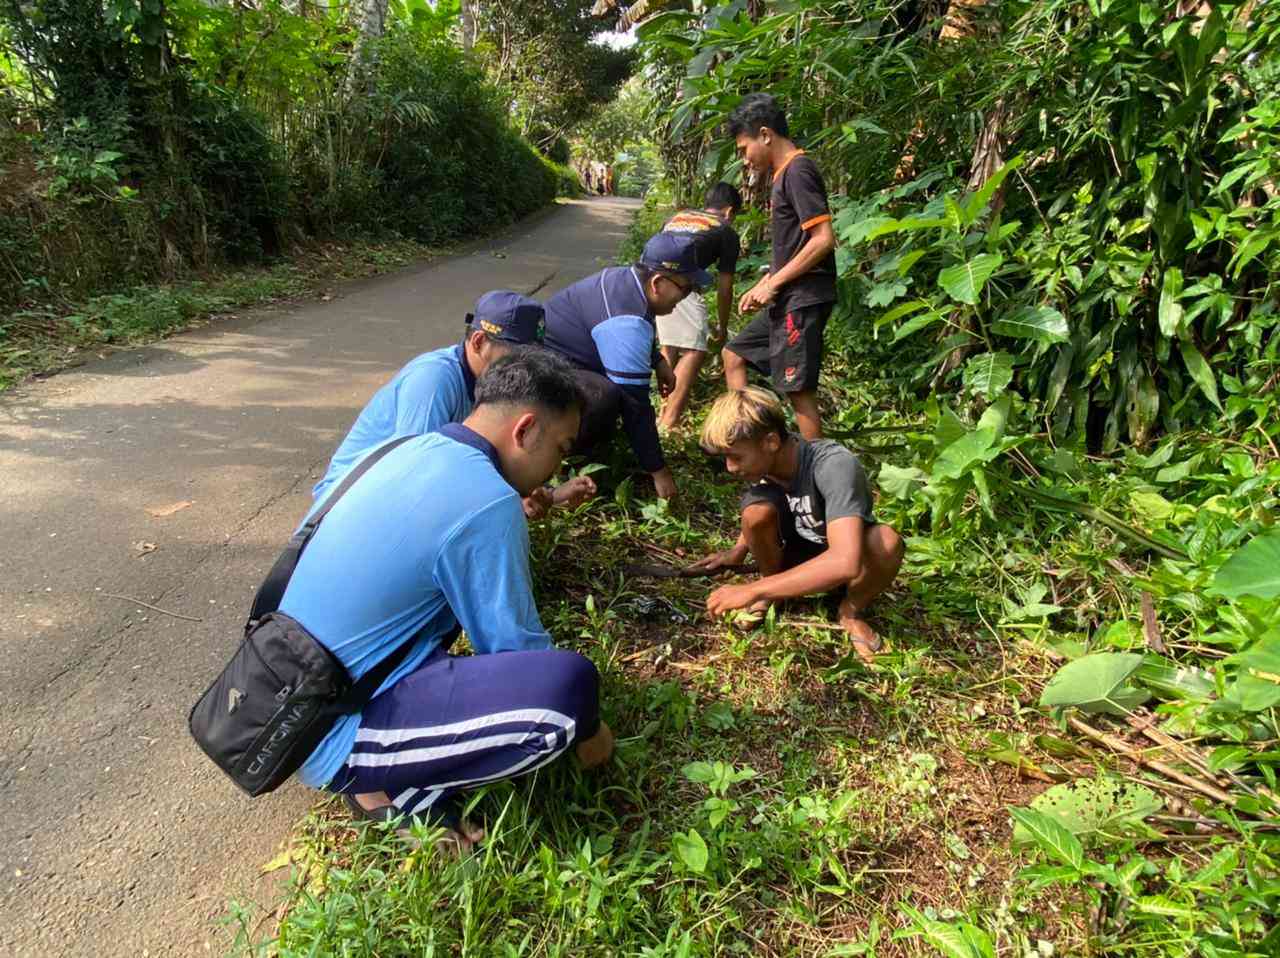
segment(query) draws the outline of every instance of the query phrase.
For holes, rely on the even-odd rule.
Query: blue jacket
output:
[[[320,500],[358,460],[371,450],[397,436],[416,435],[434,431],[449,422],[460,422],[469,415],[474,405],[475,378],[466,362],[463,346],[459,344],[420,355],[407,364],[388,382],[377,391],[362,411],[332,458],[325,475],[313,488],[313,499]]]
[[[501,476],[494,447],[464,425],[452,423],[438,432],[410,439],[388,454],[356,482],[325,518],[304,550],[279,608],[307,628],[357,679],[405,641],[415,643],[405,659],[379,688],[380,693],[419,666],[460,625],[476,654],[551,648],[551,639],[541,624],[532,595],[528,530],[519,494]],[[341,770],[353,747],[361,716],[359,712],[340,719],[297,773],[309,786],[324,787]]]
[[[544,345],[566,356],[578,366],[607,377],[620,388],[623,396],[622,411],[624,428],[642,469],[653,473],[665,465],[650,396],[651,373],[656,360],[654,316],[633,267],[611,267],[586,278],[556,293],[546,304],[546,325]]]

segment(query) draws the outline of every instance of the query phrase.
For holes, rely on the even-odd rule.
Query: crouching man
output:
[[[729,471],[751,482],[741,501],[741,533],[734,547],[696,562],[690,571],[704,572],[742,565],[749,554],[755,559],[761,575],[757,581],[717,588],[707,599],[708,612],[718,616],[737,609],[764,610],[771,601],[839,590],[838,618],[862,660],[870,663],[881,646],[881,639],[863,617],[864,610],[893,582],[904,558],[904,544],[898,533],[873,519],[871,493],[858,457],[831,439],[808,441],[788,432],[783,407],[775,395],[756,386],[724,393],[713,405],[702,429],[702,444],[707,451],[724,457]]]
[[[582,399],[568,363],[544,350],[524,350],[494,361],[476,383],[474,408],[464,420],[406,441],[379,460],[331,510],[306,548],[280,604],[281,611],[301,622],[357,679],[407,640],[414,646],[362,712],[341,718],[297,773],[305,784],[343,793],[355,817],[386,821],[402,816],[444,826],[465,852],[484,833],[460,819],[455,798],[464,789],[536,770],[572,748],[585,766],[599,765],[612,754],[612,733],[599,717],[598,677],[594,664],[576,652],[554,649],[533,602],[527,526],[521,500],[552,476],[578,433]],[[475,654],[455,657],[448,647],[463,629]]]

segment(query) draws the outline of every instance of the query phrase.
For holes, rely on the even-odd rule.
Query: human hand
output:
[[[732,568],[742,565],[748,551],[745,546],[735,546],[729,549],[713,553],[687,566],[683,571],[685,575],[697,575],[708,574],[717,570],[727,568]]]
[[[767,306],[776,299],[776,291],[770,282],[768,277],[765,277],[743,295],[739,302],[739,312],[743,314],[749,313]]]
[[[530,495],[522,500],[522,506],[527,519],[534,520],[542,518],[553,505],[553,492],[545,486],[541,486],[533,491]]]
[[[729,612],[739,609],[747,609],[761,600],[756,583],[726,585],[716,589],[707,597],[706,606],[709,614],[713,616],[722,616]]]
[[[597,491],[597,486],[589,476],[577,476],[563,483],[555,488],[552,494],[552,505],[574,508],[593,497]]]
[[[656,493],[660,499],[671,499],[676,495],[677,491],[672,474],[669,468],[664,468],[652,474]]]
[[[670,395],[675,388],[676,384],[676,377],[674,372],[669,363],[664,360],[658,364],[655,370],[658,382],[659,394],[664,398]]]

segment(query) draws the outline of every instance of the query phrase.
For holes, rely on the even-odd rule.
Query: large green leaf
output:
[[[909,499],[926,483],[928,476],[921,470],[914,467],[898,467],[886,462],[880,468],[876,484],[882,491],[899,499]]]
[[[984,353],[970,358],[966,364],[963,375],[964,385],[972,391],[989,399],[993,399],[1004,391],[1012,380],[1013,368],[1011,355],[1003,351]]]
[[[991,461],[999,455],[1001,450],[997,442],[994,428],[987,427],[969,432],[950,444],[939,454],[932,471],[934,477],[945,479],[957,479],[968,471],[972,466]]]
[[[688,833],[676,832],[673,841],[674,848],[681,861],[692,871],[699,874],[704,872],[708,864],[709,854],[705,842],[699,832],[695,829],[690,829]]]
[[[1183,321],[1183,308],[1179,301],[1183,288],[1183,275],[1180,269],[1171,267],[1165,270],[1162,280],[1161,294],[1158,309],[1158,316],[1160,331],[1165,336],[1171,338],[1176,335]]]
[[[994,948],[989,936],[984,930],[966,922],[949,923],[930,918],[904,902],[899,908],[911,919],[914,926],[896,934],[894,938],[920,935],[925,942],[946,958],[994,958]]]
[[[1164,698],[1179,698],[1194,701],[1207,701],[1215,695],[1216,687],[1211,672],[1201,668],[1180,665],[1169,659],[1154,655],[1146,655],[1143,663],[1133,674],[1132,678]]]
[[[1184,362],[1195,383],[1216,408],[1222,409],[1217,387],[1216,378],[1208,362],[1194,344],[1188,340],[1180,340],[1179,346]]]
[[[1249,648],[1228,658],[1226,663],[1240,666],[1237,678],[1227,689],[1223,697],[1244,712],[1256,712],[1269,709],[1280,703],[1280,628],[1274,628]]]
[[[1056,819],[1033,808],[1010,808],[1010,812],[1017,826],[1021,826],[1028,840],[1057,861],[1077,869],[1081,867],[1084,859],[1083,846],[1079,839]]]
[[[1033,340],[1039,342],[1059,343],[1068,341],[1070,332],[1066,319],[1058,310],[1047,306],[1024,306],[995,321],[992,326],[992,331],[1000,335]]]
[[[1149,699],[1151,693],[1127,685],[1126,680],[1143,664],[1144,656],[1136,653],[1094,653],[1068,663],[1055,674],[1044,688],[1040,701],[1041,706],[1050,707],[1073,706],[1085,711],[1122,715]]]
[[[1003,257],[997,253],[982,253],[967,261],[944,269],[939,273],[937,282],[954,300],[971,305],[976,305],[980,294],[986,283],[1003,262]]]
[[[1246,594],[1268,599],[1280,597],[1280,528],[1255,537],[1234,553],[1216,573],[1210,591],[1216,594],[1235,598]]]
[[[1163,807],[1163,801],[1156,793],[1138,783],[1102,776],[1096,779],[1082,779],[1053,786],[1032,800],[1030,807],[1057,821],[1074,835],[1084,839],[1113,838],[1132,833],[1143,820]],[[1034,840],[1026,827],[1019,823],[1014,826],[1013,838],[1014,844],[1030,844]]]

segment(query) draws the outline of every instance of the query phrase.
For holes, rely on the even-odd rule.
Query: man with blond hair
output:
[[[699,560],[689,571],[705,572],[742,565],[750,554],[759,566],[760,579],[718,588],[707,598],[707,609],[716,616],[738,609],[763,610],[773,601],[840,590],[838,617],[860,657],[869,664],[883,645],[879,636],[863,617],[866,608],[892,583],[902,563],[905,547],[899,533],[873,518],[871,492],[861,464],[854,454],[834,440],[807,440],[789,432],[783,407],[774,394],[756,386],[727,392],[714,402],[700,436],[705,450],[724,457],[728,471],[751,482],[741,501],[741,532],[734,547]]]

